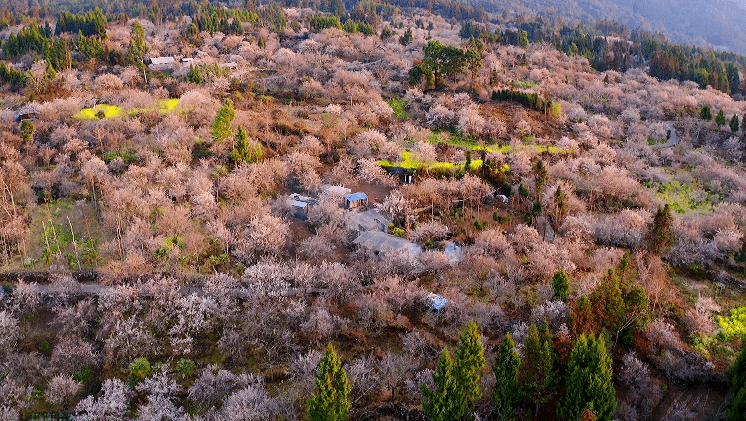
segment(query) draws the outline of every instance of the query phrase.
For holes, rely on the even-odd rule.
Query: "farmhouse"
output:
[[[344,196],[344,203],[345,207],[350,208],[355,208],[361,206],[367,206],[368,202],[368,198],[366,194],[361,192],[355,192],[357,193],[349,194]]]

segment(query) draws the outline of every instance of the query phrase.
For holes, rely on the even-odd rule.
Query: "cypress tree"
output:
[[[554,298],[559,300],[566,301],[568,297],[569,289],[569,278],[566,272],[562,269],[561,269],[555,273],[552,280],[552,286],[555,292]]]
[[[486,362],[483,346],[478,328],[474,321],[470,321],[465,329],[461,334],[455,353],[454,375],[466,402],[471,403],[482,395],[479,386]]]
[[[508,333],[500,345],[493,369],[496,379],[495,388],[491,396],[499,412],[500,419],[510,421],[515,419],[515,407],[522,397],[518,377],[518,372],[521,362],[520,358],[515,349],[515,344],[510,335]]]
[[[149,51],[149,47],[145,42],[145,32],[143,27],[138,21],[134,21],[131,28],[131,39],[128,51],[128,58],[130,62],[141,68],[144,68],[144,56]]]
[[[455,366],[454,362],[445,348],[441,355],[439,362],[433,375],[433,379],[435,383],[435,389],[431,390],[424,384],[421,385],[422,402],[423,410],[428,419],[434,421],[451,421],[460,419],[466,413],[466,402],[454,374]]]
[[[700,114],[701,119],[708,121],[712,120],[712,114],[710,106],[706,105],[702,107]]]
[[[719,129],[726,124],[726,118],[724,114],[724,111],[721,109],[715,117],[715,121]]]
[[[561,399],[558,408],[558,417],[564,421],[575,421],[582,417],[586,409],[590,409],[598,421],[610,421],[616,409],[615,390],[613,384],[612,362],[606,350],[605,342],[602,336],[597,337],[580,335],[573,348],[567,370],[566,387],[567,391],[565,396]]]
[[[732,132],[735,133],[739,130],[739,120],[737,115],[735,113],[729,123]]]
[[[613,269],[609,269],[604,276],[599,284],[591,294],[590,299],[594,316],[601,326],[613,332],[617,331],[622,325],[624,321],[626,312],[626,306],[623,297],[619,279]]]
[[[234,138],[234,147],[230,154],[230,159],[232,163],[237,164],[241,162],[253,163],[261,159],[263,152],[260,146],[252,147],[248,140],[248,136],[245,130],[240,126]]]
[[[231,100],[227,100],[219,110],[212,125],[212,135],[215,143],[220,143],[231,136],[231,124],[235,116],[234,104]]]
[[[341,366],[341,361],[337,356],[332,345],[333,344],[329,344],[318,366],[318,373],[316,376],[316,384],[318,389],[318,393],[311,396],[307,402],[307,410],[308,418],[312,421],[344,421],[348,419],[348,415],[350,408],[350,404],[348,398],[351,388],[346,372]]]
[[[547,402],[552,399],[556,392],[557,382],[557,374],[554,368],[554,354],[551,343],[541,339],[538,328],[534,325],[529,329],[528,336],[525,342],[524,349],[524,358],[522,362],[520,374],[523,390],[525,394],[535,405],[535,419],[538,415],[540,405]]]
[[[665,252],[674,244],[674,240],[672,231],[673,223],[673,218],[669,204],[665,204],[665,207],[659,208],[654,217],[653,223],[646,237],[648,249],[651,253],[657,254],[661,254]]]

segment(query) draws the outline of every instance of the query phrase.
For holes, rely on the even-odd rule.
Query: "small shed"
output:
[[[361,206],[367,206],[368,202],[368,198],[366,194],[361,192],[358,192],[350,194],[344,196],[344,203],[347,208],[355,208]]]
[[[439,311],[448,304],[448,300],[440,295],[434,293],[430,293],[427,298],[428,303],[433,310]]]
[[[224,63],[220,63],[219,67],[224,68],[232,69],[238,67],[238,63],[236,62],[228,62]]]
[[[179,60],[183,63],[189,63],[193,61],[195,59],[191,57],[184,57]]]
[[[28,121],[32,121],[36,120],[36,111],[34,108],[26,107],[28,108],[24,108],[20,109],[17,113],[16,120],[18,122]]]
[[[155,57],[150,59],[150,63],[148,67],[152,70],[160,71],[165,70],[172,69],[175,64],[175,60],[174,57],[167,56],[165,57]]]
[[[461,261],[463,257],[462,247],[455,241],[446,241],[444,244],[444,254],[449,257],[450,261],[455,263]]]
[[[309,206],[318,203],[315,199],[297,194],[291,194],[286,201],[287,205],[291,207],[293,211],[294,216],[302,220],[306,220],[308,213]]]
[[[289,200],[289,204],[290,204],[294,211],[294,215],[298,218],[302,220],[307,219],[308,209],[308,203],[300,201],[294,200]]]

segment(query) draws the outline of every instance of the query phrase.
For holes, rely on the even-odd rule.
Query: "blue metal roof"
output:
[[[368,200],[368,198],[366,194],[361,192],[355,192],[357,193],[350,194],[345,196],[346,199],[351,202],[363,200]]]
[[[433,293],[432,293],[427,297],[430,302],[432,308],[439,311],[439,310],[447,305],[448,301],[448,300],[441,296]]]

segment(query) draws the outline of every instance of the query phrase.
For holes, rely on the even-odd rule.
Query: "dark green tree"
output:
[[[205,79],[203,75],[201,66],[197,65],[190,64],[190,69],[185,79],[189,82],[197,84],[201,84],[205,82]]]
[[[598,324],[602,327],[612,332],[616,332],[622,325],[624,321],[626,309],[620,282],[618,277],[613,269],[609,269],[605,274],[599,284],[591,293],[590,298],[593,314]]]
[[[569,277],[566,272],[562,268],[553,275],[552,284],[555,293],[554,298],[559,300],[566,301],[568,297],[569,289]]]
[[[332,345],[333,344],[329,344],[317,368],[318,372],[315,379],[318,390],[318,392],[310,397],[307,402],[307,412],[309,420],[314,421],[343,421],[347,420],[350,407],[348,396],[351,390],[351,386],[348,380],[346,371],[341,366],[341,361],[337,356]]]
[[[533,168],[534,179],[536,191],[536,201],[541,203],[543,189],[546,184],[548,180],[548,175],[547,170],[544,164],[543,160],[539,159],[534,163]]]
[[[703,106],[700,112],[700,115],[701,119],[708,121],[712,120],[712,114],[711,109],[709,105],[704,105],[706,106]]]
[[[521,384],[526,397],[535,404],[534,418],[537,418],[540,405],[549,401],[553,398],[556,393],[557,383],[557,374],[554,366],[555,358],[554,352],[551,343],[541,337],[537,327],[534,325],[530,327],[524,347],[524,357],[522,361],[520,373]]]
[[[420,386],[422,397],[422,401],[423,411],[428,419],[434,421],[453,421],[458,420],[463,417],[466,411],[466,402],[460,388],[455,376],[455,363],[448,352],[445,348],[441,355],[439,362],[433,375],[435,386],[434,390],[430,390],[424,383]]]
[[[510,334],[507,334],[499,348],[493,368],[496,379],[495,388],[491,396],[499,413],[499,419],[507,421],[511,421],[515,419],[515,409],[522,397],[518,375],[518,371],[520,367],[521,361],[519,356],[515,349],[515,344]]]
[[[406,46],[410,44],[412,42],[413,38],[413,34],[411,28],[408,28],[402,36],[400,36],[399,41],[402,45]]]
[[[721,109],[715,117],[715,121],[719,129],[725,125],[727,121],[723,110]]]
[[[737,115],[735,113],[729,123],[732,132],[735,133],[739,130],[739,119]]]
[[[149,50],[149,48],[145,41],[145,31],[141,24],[135,20],[132,25],[131,30],[131,38],[128,50],[128,59],[130,63],[144,69],[144,58]]]
[[[613,383],[612,361],[607,352],[603,336],[598,337],[581,335],[577,340],[573,348],[567,369],[566,386],[566,394],[560,401],[558,408],[558,417],[564,421],[575,421],[580,419],[587,408],[591,408],[598,421],[610,421],[616,409],[615,391]]]
[[[528,33],[526,31],[520,30],[519,31],[519,36],[518,34],[519,42],[519,46],[523,48],[527,48],[529,45]]]
[[[394,32],[392,31],[388,25],[386,25],[382,30],[380,37],[383,40],[385,40],[393,36],[394,36]]]
[[[667,252],[670,247],[674,245],[674,239],[672,230],[673,226],[673,217],[669,204],[665,204],[664,207],[658,209],[654,217],[653,223],[646,236],[647,247],[650,252],[656,254],[661,254]]]
[[[242,162],[250,163],[254,163],[262,158],[263,152],[261,146],[252,147],[252,146],[248,140],[248,136],[245,130],[240,126],[234,138],[234,146],[230,154],[230,161],[235,164],[238,164]]]
[[[567,195],[563,189],[559,186],[558,186],[553,196],[553,203],[554,207],[550,220],[552,227],[556,233],[558,231],[567,213],[568,207],[567,199]]]
[[[212,135],[215,142],[219,143],[227,139],[232,135],[231,130],[231,124],[235,117],[234,103],[230,100],[227,100],[217,113],[212,125]]]
[[[470,321],[465,329],[461,334],[455,352],[455,358],[454,373],[458,386],[468,406],[481,396],[481,392],[479,385],[486,362],[483,346],[478,328],[474,321]]]

